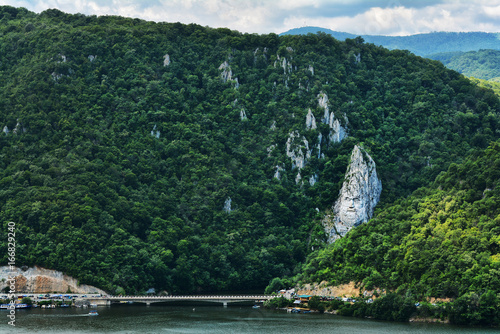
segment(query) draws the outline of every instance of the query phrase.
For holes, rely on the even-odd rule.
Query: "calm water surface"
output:
[[[283,311],[276,311],[253,309],[249,306],[231,306],[227,308],[215,306],[176,306],[114,305],[110,307],[98,307],[99,316],[88,316],[88,309],[37,309],[16,311],[16,328],[7,325],[6,311],[0,312],[0,333],[189,333],[240,333],[309,333],[316,334],[327,333],[348,334],[359,333],[387,334],[418,333],[444,334],[453,333],[500,333],[500,330],[456,327],[451,325],[437,324],[394,323],[344,317],[325,314],[289,314]]]

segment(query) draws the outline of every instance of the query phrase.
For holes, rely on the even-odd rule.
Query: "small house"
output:
[[[307,302],[311,299],[312,295],[299,295],[298,297],[301,303],[309,303]]]

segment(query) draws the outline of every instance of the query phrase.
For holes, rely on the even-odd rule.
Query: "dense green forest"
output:
[[[500,97],[500,82],[493,81],[489,80],[485,80],[474,78],[469,78],[471,81],[475,83],[479,86],[485,88],[490,89],[494,91],[496,95]]]
[[[418,189],[411,196],[401,199],[379,211],[375,218],[350,232],[349,237],[311,254],[300,279],[306,282],[326,280],[336,284],[353,281],[360,282],[368,290],[378,287],[394,290],[400,289],[410,292],[418,297],[448,297],[455,298],[468,293],[491,290],[500,292],[500,142],[494,142],[489,148],[475,152],[463,163],[450,165],[447,172],[441,173],[432,185]]]
[[[304,282],[319,282],[326,279],[333,285],[354,281],[367,290],[372,290],[376,287],[399,293],[414,302],[436,297],[457,299],[450,305],[440,306],[427,314],[428,310],[419,310],[419,314],[425,316],[447,316],[453,323],[466,324],[499,324],[500,318],[498,293],[500,286],[500,142],[496,141],[488,149],[475,152],[462,164],[451,164],[447,172],[441,173],[432,185],[417,190],[410,197],[402,199],[379,211],[377,217],[350,232],[347,237],[310,255],[301,273],[294,279]],[[370,315],[369,308],[365,307],[359,316]],[[346,307],[351,315],[357,307]],[[408,318],[416,309],[407,313]],[[373,314],[376,318],[385,319]]]
[[[353,147],[361,143],[376,163],[383,188],[378,210],[381,216],[411,209],[402,206],[413,191],[431,183],[440,173],[499,138],[499,100],[491,90],[481,88],[438,62],[364,43],[362,37],[341,42],[324,33],[301,36],[258,35],[177,23],[158,23],[120,17],[71,15],[53,9],[36,14],[21,8],[4,6],[0,8],[0,180],[0,217],[5,235],[8,221],[16,222],[17,265],[35,265],[58,270],[113,293],[141,293],[151,287],[176,293],[265,287],[271,278],[297,274],[310,251],[325,245],[321,219],[337,198]],[[327,94],[329,108],[347,129],[348,137],[338,144],[328,142],[329,126],[320,121],[324,111],[317,102],[319,94]],[[286,151],[287,140],[297,132],[311,148],[299,180]],[[317,129],[307,129],[305,122],[310,108],[318,123]],[[310,279],[325,275],[329,269],[305,270]],[[429,292],[449,293],[447,284]],[[462,267],[475,271],[472,262],[464,261]],[[403,282],[401,277],[392,277],[388,284]],[[353,233],[357,235],[372,227],[373,223]],[[1,254],[2,264],[7,264],[7,252]],[[409,231],[406,225],[400,236],[404,239]],[[365,279],[356,271],[354,278]],[[6,247],[6,236],[0,243]]]
[[[477,51],[461,52],[439,53],[427,56],[432,59],[441,61],[446,67],[457,71],[467,76],[485,80],[500,81],[500,50],[481,50]]]
[[[432,32],[405,36],[362,35],[361,36],[367,43],[371,43],[391,49],[408,50],[417,55],[426,57],[438,53],[465,52],[486,49],[500,50],[500,33],[474,32]],[[338,40],[353,39],[358,35],[348,33],[335,31],[329,29],[317,27],[301,27],[284,32],[279,35],[304,35],[311,33],[323,32],[331,35]]]

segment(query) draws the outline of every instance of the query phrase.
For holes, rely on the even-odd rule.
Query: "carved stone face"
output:
[[[358,180],[355,180],[355,177],[351,180],[349,190],[344,193],[341,204],[343,215],[343,217],[341,217],[347,224],[352,225],[356,224],[362,214],[363,203],[362,188],[363,183]],[[353,186],[354,183],[358,186]]]
[[[351,226],[355,225],[360,218],[360,211],[362,208],[363,204],[359,195],[360,194],[353,194],[348,192],[345,196],[343,201],[342,206],[344,210],[342,210],[343,213],[341,218],[344,223]]]
[[[369,220],[373,212],[373,207],[377,204],[381,189],[380,181],[377,177],[373,160],[369,157],[365,160],[360,149],[356,146],[352,152],[351,159],[339,197],[334,206],[334,224],[339,237],[341,237],[352,228],[361,224]],[[337,237],[331,237],[332,240]]]

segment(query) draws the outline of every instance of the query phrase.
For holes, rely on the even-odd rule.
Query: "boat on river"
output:
[[[25,303],[18,303],[20,304],[16,304],[15,308],[18,309],[23,309],[30,308],[31,306]]]

